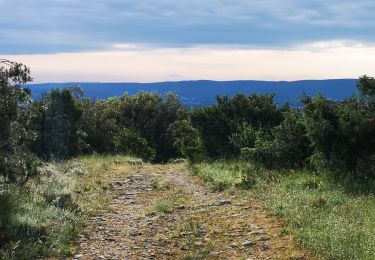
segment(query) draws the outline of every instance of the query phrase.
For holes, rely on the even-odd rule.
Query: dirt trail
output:
[[[269,216],[249,198],[219,193],[213,193],[208,190],[194,177],[190,175],[185,164],[169,165],[142,165],[135,173],[123,172],[123,178],[114,180],[114,198],[111,206],[112,211],[91,218],[88,224],[87,235],[80,237],[80,253],[74,258],[85,259],[305,259],[304,254],[296,247],[288,236],[281,235],[281,230],[279,220]],[[120,164],[110,169],[115,172],[124,171]]]

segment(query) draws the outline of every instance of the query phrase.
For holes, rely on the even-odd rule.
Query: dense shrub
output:
[[[44,95],[42,99],[34,102],[34,110],[33,126],[38,134],[37,138],[33,144],[32,149],[43,158],[49,159],[53,158],[58,159],[68,158],[79,154],[82,152],[84,144],[82,139],[84,134],[81,131],[81,124],[82,112],[79,106],[78,100],[74,97],[72,88],[67,88],[63,90],[55,89],[45,95]]]
[[[181,156],[181,149],[176,143],[176,137],[173,136],[171,130],[177,121],[188,120],[188,112],[181,104],[176,95],[172,94],[167,94],[163,96],[156,94],[142,92],[134,96],[130,96],[126,94],[120,97],[99,101],[94,101],[87,99],[81,101],[81,106],[83,110],[83,117],[82,130],[87,135],[85,139],[89,146],[88,152],[111,153],[117,153],[119,146],[119,140],[124,138],[124,129],[138,135],[146,141],[150,149],[156,152],[155,156],[155,160],[160,161],[164,161]],[[123,146],[119,151],[123,152],[126,150]]]
[[[119,99],[115,98],[108,98],[110,99],[98,101],[87,99],[82,100],[80,104],[83,111],[82,120],[82,131],[86,133],[85,142],[89,145],[85,151],[87,153],[97,152],[98,153],[116,153],[115,142],[115,138],[120,134],[121,128],[118,122],[119,114]]]
[[[238,125],[238,126],[235,131],[230,137],[230,142],[234,147],[240,151],[243,148],[250,147],[254,147],[257,136],[257,134],[256,136],[257,130],[247,123],[245,122],[243,123]]]
[[[27,177],[35,174],[36,164],[36,158],[27,150],[27,144],[34,139],[34,133],[28,129],[28,125],[30,116],[29,109],[31,103],[28,91],[21,87],[21,84],[31,81],[30,72],[28,68],[21,64],[0,59],[0,175],[5,176],[7,180],[14,180],[21,177]]]
[[[239,156],[239,150],[231,140],[232,135],[238,131],[238,126],[245,123],[256,129],[269,129],[277,125],[281,122],[283,117],[281,111],[273,101],[274,95],[258,95],[254,94],[249,96],[238,94],[233,97],[224,96],[222,97],[217,97],[217,104],[213,106],[203,108],[194,110],[191,115],[193,126],[198,129],[208,154],[208,156],[216,158],[231,157]]]
[[[124,95],[120,100],[120,105],[119,124],[124,127],[130,129],[139,133],[142,137],[146,139],[150,146],[156,151],[156,155],[155,159],[158,161],[168,161],[169,159],[179,157],[179,150],[174,146],[174,142],[170,135],[168,135],[168,127],[176,121],[189,118],[186,110],[182,105],[176,95],[169,93],[164,96],[161,96],[157,94],[142,92],[134,96]]]
[[[311,158],[311,162],[316,166],[321,168],[325,168],[337,173],[348,172],[359,174],[373,173],[374,168],[375,136],[375,124],[373,116],[369,109],[367,109],[367,104],[359,101],[354,97],[343,102],[337,102],[329,100],[321,96],[313,98],[307,98],[304,100],[305,106],[305,123],[308,137],[314,152]]]
[[[259,130],[256,134],[255,142],[253,147],[241,148],[241,154],[244,159],[253,161],[268,168],[295,168],[302,167],[305,163],[306,160],[309,155],[309,143],[305,135],[305,127],[301,118],[300,112],[296,111],[294,112],[290,112],[285,115],[285,118],[281,124],[270,131]]]
[[[232,97],[226,96],[218,97],[215,105],[189,111],[183,107],[176,95],[170,93],[163,96],[157,94],[141,92],[133,96],[127,95],[100,101],[84,98],[82,91],[78,88],[56,89],[44,94],[42,99],[30,102],[29,93],[19,85],[31,80],[28,69],[20,64],[1,60],[0,75],[0,164],[3,175],[10,179],[20,175],[29,176],[35,171],[34,158],[30,150],[45,159],[65,159],[84,153],[127,153],[147,159],[153,159],[160,162],[183,156],[193,162],[222,158],[237,158],[241,155],[244,159],[253,161],[268,168],[293,168],[310,166],[338,173],[343,172],[353,175],[372,176],[375,168],[375,78],[364,76],[359,79],[358,84],[359,95],[343,101],[330,100],[321,96],[303,98],[304,107],[299,109],[291,109],[289,105],[279,106],[273,102],[274,95],[248,95],[238,94]]]
[[[155,156],[155,150],[151,148],[148,144],[147,140],[142,137],[136,133],[128,129],[124,129],[116,136],[115,141],[115,147],[117,152],[124,153],[130,155],[131,155],[144,159],[148,160],[152,160]]]

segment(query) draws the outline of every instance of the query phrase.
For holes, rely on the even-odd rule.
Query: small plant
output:
[[[316,179],[310,179],[306,180],[302,183],[303,187],[307,188],[308,189],[317,189],[322,186],[321,182]]]
[[[151,187],[155,190],[165,190],[170,188],[170,183],[167,182],[167,181],[160,179],[153,179],[151,183]]]
[[[290,230],[286,228],[282,228],[280,231],[279,235],[281,236],[279,237],[282,237],[290,235]]]
[[[204,237],[204,231],[205,229],[203,224],[199,221],[193,218],[189,218],[184,226],[181,227],[180,233],[185,234],[185,239],[181,247],[182,249],[187,251],[187,254],[182,257],[182,259],[206,259],[211,251],[212,243],[205,240]]]
[[[215,192],[221,192],[229,188],[230,186],[230,184],[225,182],[226,181],[222,181],[217,180],[213,181],[212,181],[210,185],[211,190]]]
[[[320,198],[315,199],[312,204],[313,206],[317,208],[321,208],[325,206],[327,203],[327,199],[323,197],[318,197]]]
[[[168,214],[172,212],[173,206],[171,202],[167,200],[161,200],[157,202],[156,203],[153,207],[153,211],[156,212],[164,214]]]

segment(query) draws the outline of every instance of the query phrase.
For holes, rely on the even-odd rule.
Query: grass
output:
[[[123,156],[89,156],[59,164],[49,164],[42,167],[38,176],[29,180],[25,185],[21,186],[14,184],[6,184],[0,180],[0,259],[31,259],[50,256],[65,257],[75,253],[74,242],[78,235],[84,233],[84,221],[87,216],[95,214],[99,211],[108,209],[108,203],[111,198],[112,180],[117,177],[107,173],[111,165],[128,163],[131,158]]]
[[[151,185],[152,189],[157,190],[167,190],[172,187],[171,186],[170,183],[169,184],[166,180],[159,178],[161,179],[156,179],[152,180]]]
[[[202,222],[194,218],[189,218],[184,225],[180,227],[177,233],[181,234],[185,234],[184,238],[180,246],[182,250],[187,252],[180,258],[185,260],[202,259],[207,259],[209,255],[212,250],[212,246],[210,242],[205,240],[205,238],[201,230],[204,225]]]
[[[167,182],[158,180],[154,180],[152,183],[161,183],[164,185],[159,186],[158,191],[159,190],[165,191],[159,194],[161,198],[156,201],[152,206],[150,212],[150,213],[154,213],[167,214],[172,213],[173,209],[180,206],[184,206],[185,203],[187,198],[186,195],[185,191],[179,188],[177,188],[171,185]]]
[[[57,255],[61,256],[70,255],[75,251],[72,242],[83,229],[83,218],[78,206],[73,198],[74,190],[74,182],[71,176],[63,173],[56,168],[49,166],[47,170],[38,177],[31,180],[24,186],[20,187],[16,185],[2,185],[0,196],[0,219],[1,235],[0,259],[28,259],[42,256]]]
[[[173,209],[173,202],[169,200],[160,200],[156,202],[153,207],[153,211],[156,212],[160,213],[165,214],[171,213]]]
[[[198,164],[193,167],[194,172],[210,185],[214,185],[218,182],[224,182],[227,189],[240,186],[251,188],[247,194],[255,197],[264,202],[264,206],[273,214],[282,217],[285,221],[285,226],[282,230],[282,234],[292,234],[296,241],[308,248],[312,254],[320,258],[331,259],[375,259],[375,207],[374,186],[352,185],[350,192],[346,182],[334,180],[327,174],[323,173],[316,175],[308,171],[269,172],[262,170],[257,171],[254,167],[247,163],[241,162],[227,162],[223,161],[211,164]],[[240,180],[247,184],[241,185]]]
[[[204,163],[197,165],[192,166],[193,168],[193,172],[197,174],[209,187],[213,191],[222,191],[227,189],[231,187],[240,186],[244,184],[244,173],[242,170],[248,168],[240,168],[237,164],[233,163],[228,163],[224,161],[219,161],[213,165],[208,163]]]

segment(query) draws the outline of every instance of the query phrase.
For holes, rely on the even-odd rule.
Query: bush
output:
[[[83,138],[83,134],[81,130],[82,116],[82,111],[76,98],[73,94],[74,88],[66,88],[61,91],[58,89],[54,89],[43,97],[41,100],[34,102],[34,109],[33,128],[38,132],[38,137],[32,145],[33,150],[46,159],[64,159],[81,154],[84,147]]]
[[[243,148],[248,147],[252,147],[255,145],[256,137],[256,130],[252,126],[245,122],[237,126],[237,130],[231,135],[230,139],[230,143],[239,151]]]
[[[225,96],[221,97],[217,97],[217,105],[193,110],[191,114],[192,124],[199,132],[208,155],[213,158],[237,157],[240,152],[233,138],[233,133],[238,133],[239,127],[245,124],[255,129],[270,129],[278,125],[282,120],[283,116],[281,111],[273,101],[274,95],[258,95],[254,94],[249,96],[238,94],[232,97]]]
[[[28,91],[22,88],[21,85],[31,81],[30,72],[28,68],[21,64],[0,59],[0,170],[0,175],[4,176],[7,180],[11,181],[22,178],[26,178],[36,173],[36,159],[29,151],[27,146],[34,138],[34,132],[27,128],[30,116],[29,109],[31,103]]]
[[[106,100],[96,101],[89,99],[85,99],[80,102],[81,109],[83,110],[82,119],[82,131],[86,133],[85,141],[88,145],[86,153],[90,153],[94,152],[101,153],[115,153],[115,137],[118,136],[122,128],[118,122],[120,102],[118,98],[110,98]]]
[[[202,162],[206,160],[207,160],[207,155],[202,139],[198,136],[196,136],[190,139],[183,139],[182,148],[182,155],[189,160],[189,161],[193,163]]]
[[[256,133],[256,139],[253,147],[241,148],[241,157],[246,160],[250,160],[267,168],[275,169],[276,168],[298,168],[303,167],[310,153],[309,150],[309,143],[305,135],[305,129],[301,115],[298,111],[285,113],[285,118],[280,125],[274,128],[269,132],[262,130],[258,130]]]
[[[117,151],[123,153],[135,156],[147,160],[152,160],[155,156],[155,150],[154,150],[149,146],[147,141],[135,132],[131,131],[128,129],[124,129],[115,139],[115,146]]]
[[[310,159],[311,163],[318,168],[327,169],[338,174],[345,172],[349,172],[356,175],[368,174],[373,175],[374,169],[373,159],[375,154],[375,122],[372,114],[365,103],[360,102],[354,97],[343,102],[339,102],[331,101],[321,96],[313,98],[308,98],[304,100],[305,106],[305,118],[306,134],[314,151]]]

